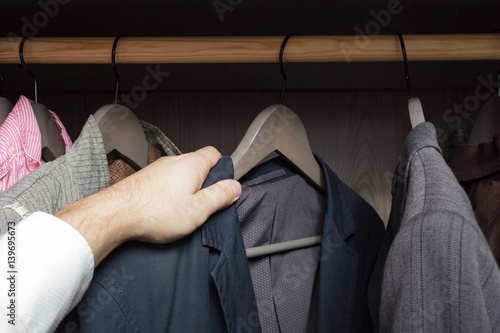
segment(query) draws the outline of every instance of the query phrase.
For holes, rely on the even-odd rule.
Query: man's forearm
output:
[[[128,205],[132,204],[127,197],[127,192],[118,193],[116,189],[112,186],[76,202],[67,205],[54,215],[74,227],[87,241],[93,252],[95,267],[112,251],[131,236],[126,233],[127,227],[121,224],[127,223],[124,218],[127,213],[126,209],[128,200]]]

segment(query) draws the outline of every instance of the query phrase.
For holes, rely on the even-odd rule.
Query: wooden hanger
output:
[[[285,106],[280,104],[276,104],[268,107],[259,113],[248,129],[241,142],[231,156],[234,167],[234,178],[238,180],[254,167],[274,157],[278,154],[283,157],[316,186],[320,190],[325,191],[325,182],[323,173],[318,163],[315,159],[310,148],[306,132],[304,127],[300,119],[292,110]]]
[[[483,106],[478,115],[473,126],[468,142],[470,144],[477,144],[492,140],[494,136],[500,128],[500,67],[497,72],[497,94],[491,97],[485,105]]]
[[[12,109],[12,105],[10,102],[10,101],[3,97],[0,97],[0,125],[2,125],[10,112]]]
[[[34,80],[35,102],[31,104],[40,130],[42,142],[42,159],[46,162],[51,161],[65,154],[65,143],[61,135],[59,127],[55,121],[47,107],[45,105],[38,103],[38,95],[37,78],[27,67],[24,58],[23,51],[24,43],[27,38],[25,36],[20,43],[19,54],[22,66],[25,70]]]
[[[148,163],[148,143],[140,123],[138,119],[133,112],[123,105],[115,104],[110,104],[102,107],[95,112],[94,116],[99,126],[102,136],[106,153],[107,154],[115,151],[129,162],[133,163],[137,169],[144,168]]]
[[[3,97],[4,91],[4,78],[2,74],[0,72],[0,125],[2,125],[10,112],[12,109],[12,105],[9,100]]]
[[[408,103],[410,120],[411,122],[412,128],[415,128],[419,124],[425,122],[425,119],[422,105],[419,98],[414,98],[413,95],[409,75],[407,55],[405,46],[403,38],[401,32],[398,32],[400,42],[402,50],[405,68],[405,77],[408,91],[409,95],[409,99]]]
[[[123,35],[119,35],[115,39],[112,50],[112,64],[115,75],[116,82],[115,89],[115,99],[114,104],[104,105],[93,114],[98,124],[103,138],[106,154],[115,151],[129,162],[133,163],[136,168],[144,168],[148,163],[148,143],[139,120],[130,109],[122,105],[117,104],[120,78],[116,69],[115,55],[118,39]]]

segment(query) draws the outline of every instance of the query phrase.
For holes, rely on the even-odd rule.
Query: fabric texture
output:
[[[77,323],[83,332],[261,332],[261,327],[253,284],[235,204],[212,215],[203,225],[190,235],[173,243],[159,245],[136,242],[125,243],[109,255],[97,268],[91,285],[80,303],[65,320],[66,325]],[[368,281],[384,231],[383,224],[373,208],[337,178],[335,174],[318,158],[326,177],[327,191],[324,195],[324,209],[322,223],[323,244],[317,254],[319,266],[316,270],[312,302],[317,304],[312,326],[317,332],[369,332],[371,327],[366,294]],[[298,174],[279,158],[267,162],[258,168],[243,181],[248,181],[281,169],[287,174],[278,179],[285,180]],[[233,166],[230,157],[223,157],[210,172],[203,186],[207,187],[220,180],[233,177]],[[301,275],[297,275],[300,266],[291,268],[287,276],[292,283],[300,283]],[[103,300],[96,304],[95,299]]]
[[[107,158],[100,130],[95,118],[90,115],[80,135],[71,148],[66,154],[51,162],[46,163],[25,177],[14,186],[3,192],[0,198],[0,234],[5,234],[8,221],[18,222],[25,217],[20,211],[24,211],[28,214],[37,211],[42,211],[52,214],[69,203],[79,200],[104,188],[110,186],[110,176]],[[167,155],[179,155],[180,151],[159,129],[148,123],[141,121],[145,135],[149,143]]]
[[[137,170],[130,164],[125,160],[120,157],[114,160],[109,161],[109,154],[108,158],[110,177],[110,184],[112,185],[134,174]],[[152,163],[164,155],[161,151],[157,149],[148,142],[148,165]]]
[[[315,236],[322,235],[323,223],[325,212],[325,198],[313,186],[308,184],[300,175],[279,179],[287,174],[282,168],[276,172],[272,172],[242,183],[243,188],[242,193],[236,205],[245,248],[248,248]],[[249,266],[263,332],[310,332],[308,325],[311,306],[317,307],[317,303],[311,304],[312,293],[319,260],[320,246],[315,246],[249,260]]]
[[[136,171],[133,166],[132,166],[125,161],[121,159],[116,159],[109,165],[110,179],[110,185],[112,185],[129,176],[135,173]]]
[[[390,219],[370,286],[371,298],[381,294],[379,323],[381,332],[500,332],[500,271],[482,233],[477,224],[468,198],[444,160],[437,142],[435,126],[427,122],[418,125],[410,133],[405,141],[402,156],[393,180],[393,203]],[[370,309],[375,315],[378,310],[376,306]]]
[[[467,194],[471,202],[478,223],[496,259],[498,265],[500,266],[500,132],[498,132],[491,141],[478,144],[463,144],[458,146],[452,153],[448,161],[450,167]]]
[[[0,332],[8,333],[21,332],[32,333],[53,332],[59,323],[71,308],[75,306],[87,289],[91,281],[94,268],[94,258],[90,247],[80,233],[68,224],[52,215],[41,212],[35,212],[22,221],[14,228],[0,237],[0,250],[1,255],[0,269],[5,275],[0,280],[0,305],[2,309],[0,319]],[[15,263],[13,267],[7,266],[7,257],[3,255],[8,253],[8,240],[15,242]],[[6,316],[6,309],[11,303],[11,299],[15,301],[15,317]],[[10,271],[14,271],[15,288],[11,288],[8,278]],[[11,319],[15,325],[9,324]]]
[[[24,96],[21,96],[0,128],[0,192],[5,190],[42,165],[42,140],[40,130],[30,100]],[[65,150],[67,153],[72,144],[71,140],[64,126],[56,114],[49,110],[59,129],[65,145]]]

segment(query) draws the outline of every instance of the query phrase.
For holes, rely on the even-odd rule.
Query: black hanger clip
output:
[[[24,37],[21,42],[19,48],[19,53],[21,64],[25,71],[32,77],[34,81],[34,85],[35,103],[38,103],[38,90],[37,79],[36,77],[27,66],[24,59],[24,55],[23,50],[25,41],[29,38],[25,37]]]
[[[127,36],[124,34],[119,34],[115,39],[113,44],[112,51],[112,65],[115,76],[115,83],[116,81],[115,88],[115,93],[114,104],[117,104],[118,98],[118,93],[119,89],[120,79],[116,66],[115,56],[116,52],[116,48],[118,43],[119,38]]]

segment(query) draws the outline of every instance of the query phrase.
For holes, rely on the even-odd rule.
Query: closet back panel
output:
[[[404,140],[411,128],[407,108],[407,95],[405,91],[340,91],[336,92],[287,92],[284,103],[297,113],[305,125],[313,151],[323,158],[337,175],[371,204],[386,223],[389,217],[391,202],[391,179],[396,168]],[[150,93],[132,109],[138,117],[157,126],[184,152],[192,151],[210,144],[219,149],[223,155],[230,155],[242,138],[253,119],[261,110],[279,100],[279,92],[178,92],[174,93]],[[43,103],[59,115],[73,139],[77,138],[86,119],[101,106],[112,102],[113,93],[43,93]],[[471,91],[418,91],[427,119],[448,134],[455,123],[447,123],[442,119],[454,103],[461,103]],[[462,128],[471,127],[473,115],[469,119],[463,118]],[[445,152],[449,150],[446,142],[441,135],[441,142]],[[19,95],[12,94],[7,96],[14,104]]]

